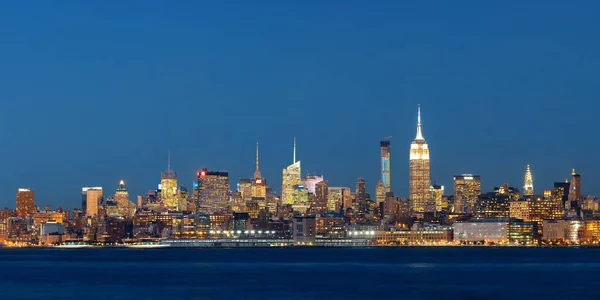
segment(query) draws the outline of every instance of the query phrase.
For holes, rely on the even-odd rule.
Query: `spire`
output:
[[[261,175],[259,169],[259,144],[260,143],[256,142],[256,164],[255,179],[261,178]]]
[[[418,119],[417,128],[417,132],[415,140],[424,140],[424,138],[422,134],[421,124],[421,120],[420,103],[418,106]]]
[[[293,157],[293,163],[297,162],[296,161],[296,137],[294,137],[294,142]]]
[[[575,169],[572,169],[572,175],[573,175],[577,174],[575,173]]]
[[[170,155],[170,148],[168,151],[168,167],[167,171],[171,172],[169,171],[171,171]]]

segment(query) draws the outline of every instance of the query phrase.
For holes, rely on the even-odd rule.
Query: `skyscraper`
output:
[[[386,192],[391,192],[391,145],[389,139],[391,137],[385,137],[383,141],[380,142],[381,154],[381,179],[386,188]]]
[[[362,178],[358,178],[358,180],[356,184],[356,200],[359,212],[365,213],[367,211],[366,194],[366,183],[364,179]]]
[[[90,187],[92,188],[87,188],[86,193],[86,199],[87,207],[86,214],[91,217],[93,217],[98,216],[99,212],[99,205],[101,200],[103,196],[103,192],[102,187]]]
[[[465,200],[469,209],[472,210],[475,206],[478,197],[481,193],[481,182],[480,175],[466,174],[459,175],[454,175],[454,195],[457,200],[462,203],[463,198]],[[462,209],[459,211],[463,211]]]
[[[570,184],[567,179],[565,182],[555,182],[554,185],[554,189],[552,192],[552,196],[554,201],[559,202],[561,203],[563,208],[568,209],[570,208],[569,198],[570,188]]]
[[[377,205],[384,202],[386,198],[387,189],[385,185],[382,180],[379,180],[376,186],[376,194],[375,192],[376,201]]]
[[[568,198],[569,202],[577,202],[581,201],[582,194],[581,191],[581,175],[576,173],[574,168],[572,171],[572,179],[570,184]]]
[[[36,213],[34,198],[34,191],[28,188],[21,188],[17,190],[16,197],[16,207],[17,213],[19,217],[24,217],[32,215]]]
[[[420,105],[418,111],[417,134],[411,145],[410,153],[409,176],[409,193],[413,211],[418,212],[424,212],[427,201],[430,196],[430,156],[428,146],[422,134],[420,111]]]
[[[123,180],[121,180],[115,194],[114,199],[117,204],[118,209],[121,216],[132,216],[135,209],[132,204],[129,200],[129,194],[127,189]]]
[[[261,177],[261,174],[259,170],[259,162],[258,141],[256,144],[256,168],[254,176],[254,179],[252,183],[252,197],[259,198],[266,198],[266,194],[267,186],[266,181],[265,179]]]
[[[438,212],[443,210],[446,209],[447,204],[447,202],[445,206],[443,202],[444,186],[440,185],[438,185],[434,183],[430,188],[431,197],[430,205],[428,206],[434,206],[432,207],[428,207],[427,211],[438,211]]]
[[[530,165],[527,165],[525,174],[524,185],[524,190],[523,195],[526,196],[531,196],[534,194],[533,181]]]
[[[202,213],[209,214],[226,210],[229,203],[229,189],[228,172],[219,172],[209,171],[206,169],[202,169],[198,174],[198,202],[196,205],[198,211]]]
[[[177,174],[171,169],[170,160],[170,153],[169,151],[168,160],[168,168],[165,172],[161,173],[161,186],[160,188],[161,192],[160,196],[164,207],[169,211],[173,211],[177,210],[179,206],[179,202],[177,180]]]
[[[327,207],[328,195],[328,182],[329,181],[325,180],[315,184],[315,212],[318,213],[324,213],[328,211]]]
[[[296,161],[296,138],[294,138],[293,163],[283,170],[282,191],[282,195],[281,200],[283,205],[290,205],[294,204],[294,196],[293,198],[294,190],[294,186],[301,184],[301,168],[300,161]]]

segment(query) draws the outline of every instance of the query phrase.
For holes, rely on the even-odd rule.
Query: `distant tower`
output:
[[[294,186],[301,184],[301,168],[300,161],[296,161],[296,138],[294,137],[293,163],[283,170],[282,187],[281,196],[281,200],[283,205],[289,205],[294,204],[294,199],[293,195],[294,191]]]
[[[386,188],[386,192],[391,192],[391,145],[389,139],[390,137],[386,137],[380,142],[381,162],[381,179]]]
[[[131,213],[133,213],[133,209],[130,205],[129,198],[129,194],[127,189],[123,180],[121,180],[117,188],[116,192],[114,196],[114,200],[117,202],[117,206],[121,216],[130,216]]]
[[[581,193],[581,175],[576,173],[574,168],[572,171],[572,179],[569,187],[568,200],[570,202],[579,202],[581,199],[582,194]]]
[[[261,174],[259,170],[259,145],[257,141],[256,144],[256,158],[255,162],[256,166],[255,174],[254,175],[255,179],[259,179],[261,178]]]
[[[525,174],[524,185],[524,190],[523,195],[526,196],[531,196],[534,194],[533,181],[530,165],[527,165]]]
[[[420,111],[420,105],[418,108],[418,113],[417,134],[411,145],[410,152],[409,177],[409,198],[414,212],[424,212],[427,201],[430,196],[430,158],[428,145],[422,134]]]
[[[386,198],[386,193],[387,193],[385,184],[384,184],[382,180],[379,180],[376,186],[376,190],[375,194],[376,200],[377,205],[384,202]]]
[[[266,198],[266,193],[267,187],[266,180],[261,177],[261,174],[259,170],[259,160],[258,143],[257,141],[256,148],[256,168],[254,176],[256,176],[255,177],[252,183],[252,197],[262,198]]]
[[[366,183],[364,179],[362,178],[358,178],[358,180],[356,184],[356,201],[358,205],[358,208],[361,213],[365,213],[367,211],[366,192]]]
[[[164,206],[167,210],[174,211],[178,209],[179,205],[178,193],[177,178],[177,174],[171,170],[170,157],[170,152],[169,150],[168,159],[168,168],[166,172],[161,173],[161,200]]]

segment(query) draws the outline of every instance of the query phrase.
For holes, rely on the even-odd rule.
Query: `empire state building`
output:
[[[412,143],[410,148],[409,181],[409,197],[413,212],[424,212],[427,203],[430,197],[430,158],[428,145],[422,134],[420,110],[420,104],[418,110],[418,119],[416,136]]]

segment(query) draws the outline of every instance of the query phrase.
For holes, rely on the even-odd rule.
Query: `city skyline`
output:
[[[426,139],[431,150],[431,180],[451,189],[454,174],[481,174],[483,192],[505,182],[522,189],[524,167],[531,164],[536,193],[570,177],[573,168],[582,175],[583,194],[600,195],[600,173],[595,170],[600,160],[593,152],[600,144],[595,135],[599,79],[595,74],[600,64],[600,42],[593,38],[598,28],[596,2],[572,6],[556,3],[476,3],[466,8],[455,5],[383,1],[376,4],[348,3],[342,7],[334,3],[306,4],[299,8],[288,3],[174,3],[140,6],[117,3],[36,4],[0,4],[0,25],[6,29],[0,49],[0,97],[5,105],[0,112],[0,157],[5,171],[0,179],[0,206],[14,207],[15,190],[24,186],[34,190],[40,205],[79,207],[80,187],[101,185],[111,194],[123,178],[132,196],[155,188],[166,167],[166,152],[172,150],[172,167],[178,174],[178,182],[190,189],[198,169],[228,171],[232,183],[241,177],[253,177],[255,142],[260,142],[261,174],[276,191],[281,185],[281,170],[289,164],[290,139],[296,135],[303,173],[322,174],[331,186],[354,187],[358,177],[364,178],[371,196],[381,175],[379,144],[383,136],[392,136],[391,189],[397,196],[408,196],[408,162],[405,157],[414,136],[415,106],[420,103],[426,113]]]

